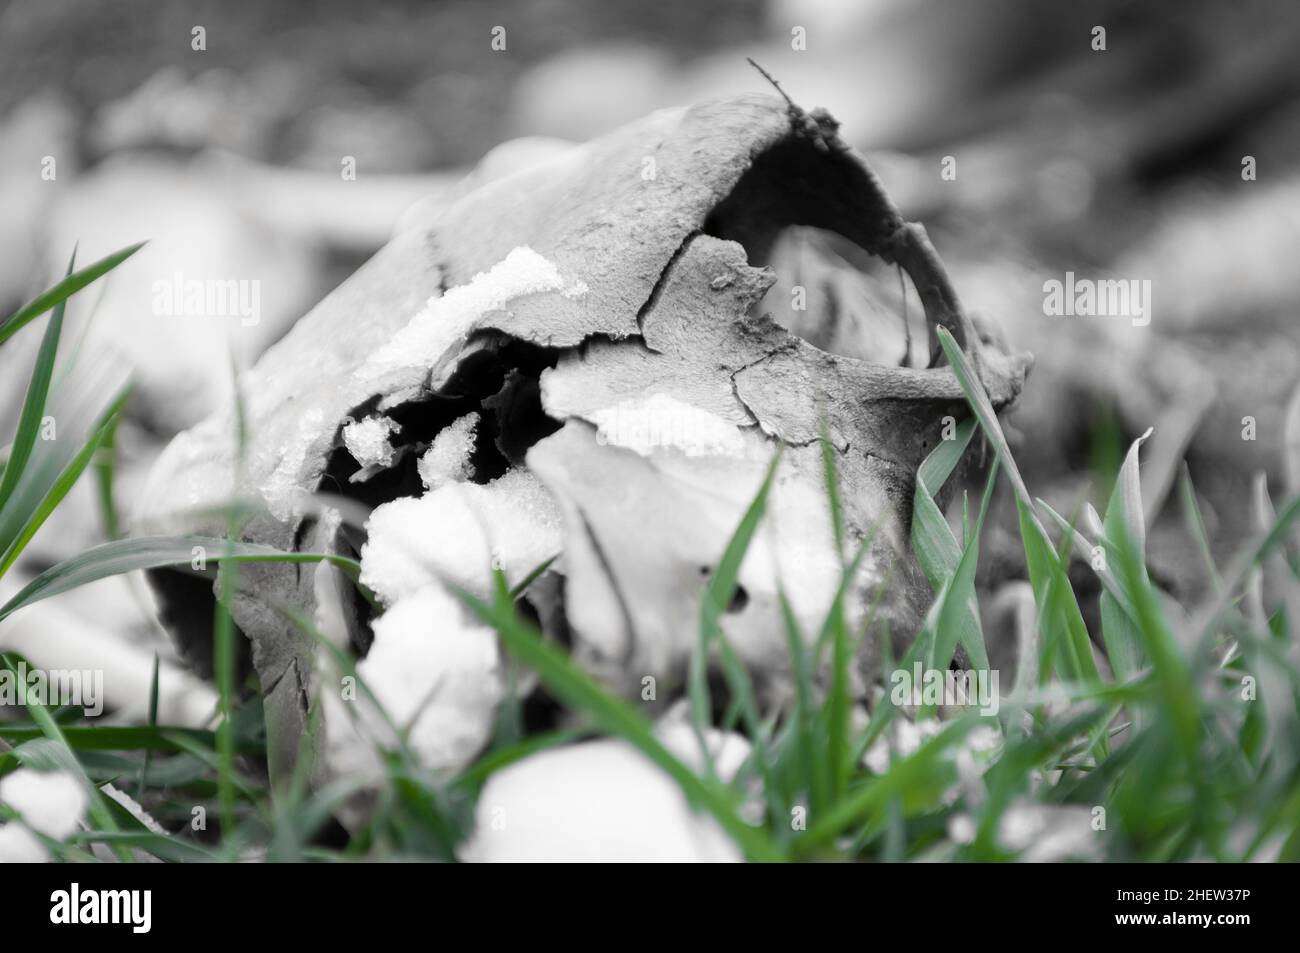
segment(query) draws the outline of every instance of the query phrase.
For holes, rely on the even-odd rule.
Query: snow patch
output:
[[[743,440],[736,426],[717,415],[662,393],[657,393],[649,397],[623,401],[590,414],[589,419],[598,427],[597,442],[628,448],[648,457],[655,449],[673,449],[690,456],[743,456],[745,449]]]
[[[494,633],[487,627],[467,622],[459,602],[436,583],[404,598],[373,622],[374,641],[368,654],[356,667],[361,682],[375,695],[388,719],[359,688],[355,699],[341,700],[338,692],[325,692],[327,751],[331,767],[342,775],[381,776],[383,772],[374,748],[376,742],[391,749],[398,744],[392,725],[408,730],[406,740],[422,765],[440,771],[464,768],[490,737],[496,710],[504,691],[499,650]]]
[[[368,540],[361,552],[362,581],[390,606],[435,582],[449,582],[483,595],[490,591],[491,567],[500,567],[511,582],[517,582],[562,548],[560,511],[552,496],[530,472],[518,468],[487,484],[448,483],[419,497],[400,498],[375,509],[367,523]]]
[[[275,469],[262,486],[262,494],[272,515],[280,521],[288,520],[293,514],[297,499],[301,492],[298,486],[298,477],[305,464],[314,442],[314,436],[324,424],[324,415],[319,407],[313,407],[302,418],[292,440],[285,443],[279,449],[280,460]]]
[[[417,467],[420,478],[427,489],[435,489],[447,483],[465,482],[472,474],[470,458],[475,446],[475,435],[480,419],[478,412],[472,412],[458,419],[437,434],[427,452],[419,459]]]
[[[487,271],[475,275],[470,281],[434,297],[395,335],[371,353],[349,380],[339,384],[353,407],[377,393],[386,395],[381,407],[417,397],[434,367],[465,340],[480,320],[492,312],[505,310],[512,300],[526,295],[558,292],[568,297],[579,297],[588,290],[582,281],[567,282],[553,263],[527,246],[518,246]],[[320,407],[312,408],[300,422],[292,438],[276,449],[279,462],[260,489],[271,514],[283,522],[294,516],[301,491],[297,485],[308,458],[317,451],[317,437],[324,423]]]
[[[550,749],[506,767],[489,778],[478,801],[475,830],[462,850],[463,859],[473,862],[740,862],[744,856],[713,818],[693,810],[677,785],[641,752],[623,740],[603,739]],[[694,729],[685,724],[659,727],[660,741],[680,759],[703,767],[703,756]],[[709,729],[705,742],[726,764],[718,769],[726,780],[748,756],[749,744],[742,738]]]
[[[511,300],[527,295],[548,292],[565,292],[566,284],[555,264],[526,246],[519,246],[486,272],[477,274],[466,284],[451,289],[440,296],[431,298],[423,309],[389,341],[375,351],[357,372],[359,379],[369,381],[406,368],[417,367],[427,370],[451,347],[466,336],[476,322],[488,313],[504,309]],[[574,283],[569,290],[576,292],[581,283]]]
[[[0,780],[0,800],[19,814],[25,823],[11,822],[0,826],[0,862],[43,862],[49,859],[49,852],[33,831],[55,840],[63,840],[75,831],[88,806],[88,795],[82,781],[66,770],[44,773],[23,767]]]

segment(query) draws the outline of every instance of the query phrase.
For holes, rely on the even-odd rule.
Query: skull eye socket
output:
[[[891,242],[904,224],[871,174],[845,153],[826,154],[804,137],[793,136],[760,153],[732,190],[707,216],[702,232],[743,245],[750,265],[771,267],[777,280],[754,309],[755,314],[770,314],[777,323],[829,354],[895,366],[928,367],[932,350],[926,329],[925,313],[910,277],[902,267],[891,263]]]
[[[812,226],[790,226],[778,234],[766,263],[774,272],[776,280],[753,311],[770,314],[776,322],[824,352],[858,360],[903,367],[924,367],[928,360],[924,314],[909,277],[902,269],[866,252],[840,234]]]

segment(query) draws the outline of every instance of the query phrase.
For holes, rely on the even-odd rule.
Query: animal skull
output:
[[[833,119],[767,96],[748,96],[666,111],[506,175],[480,176],[425,229],[401,234],[313,310],[241,380],[250,442],[240,451],[231,412],[220,413],[175,439],[153,471],[142,521],[150,529],[221,531],[208,513],[236,490],[266,505],[242,530],[243,539],[288,549],[359,554],[378,616],[330,565],[244,564],[233,612],[265,692],[274,773],[299,757],[312,699],[321,698],[326,731],[307,742],[317,778],[374,768],[362,736],[387,730],[365,706],[349,710],[316,643],[280,611],[285,603],[305,608],[325,635],[364,657],[359,670],[427,764],[451,769],[467,762],[486,741],[504,688],[503,662],[492,633],[467,617],[447,586],[487,593],[494,565],[515,584],[551,556],[558,557],[526,593],[542,628],[612,688],[658,706],[671,701],[693,647],[701,592],[780,444],[785,448],[765,520],[740,570],[738,598],[725,619],[729,641],[766,695],[779,697],[789,683],[779,595],[785,592],[805,632],[814,633],[840,581],[841,563],[827,513],[820,444],[823,422],[837,458],[849,541],[876,533],[853,589],[855,611],[883,595],[875,617],[897,634],[912,634],[932,594],[905,546],[917,466],[939,439],[944,416],[965,416],[962,393],[950,368],[938,366],[934,329],[943,325],[967,351],[996,407],[1015,399],[1028,361],[978,339],[921,227],[904,222],[863,160],[839,140]],[[927,368],[819,349],[832,335],[770,291],[801,227],[904,271],[922,304],[931,342]],[[177,572],[153,573],[162,618],[198,666],[210,662],[209,602]],[[872,677],[877,645],[867,638],[857,667],[862,694]],[[338,496],[373,508],[363,532],[349,523]],[[822,282],[804,290],[830,307],[844,305]]]

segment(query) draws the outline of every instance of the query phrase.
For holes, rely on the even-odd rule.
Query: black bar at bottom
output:
[[[624,870],[599,877],[600,888],[593,894],[582,869],[538,877],[538,871],[459,869],[453,866],[365,865],[111,865],[27,865],[0,868],[4,934],[7,944],[36,933],[142,941],[222,943],[262,937],[278,923],[297,942],[341,940],[415,928],[474,929],[475,911],[510,910],[504,922],[552,932],[582,909],[582,933],[591,936],[590,916],[639,924],[633,929],[666,929],[674,919],[707,908],[741,910],[716,924],[720,931],[744,931],[759,896],[764,916],[814,917],[823,927],[845,918],[868,930],[893,923],[908,932],[925,923],[947,931],[959,924],[997,936],[1175,935],[1181,943],[1195,934],[1220,941],[1262,928],[1283,929],[1293,918],[1290,870],[1282,866],[1140,865],[901,866],[841,865],[785,870],[735,869],[720,877],[690,870]],[[488,917],[494,935],[502,921]]]

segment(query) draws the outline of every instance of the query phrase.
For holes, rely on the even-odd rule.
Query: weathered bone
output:
[[[784,228],[803,225],[835,231],[907,273],[921,298],[937,363],[933,329],[944,325],[967,350],[996,405],[1010,403],[1022,385],[1028,361],[978,342],[924,230],[904,222],[863,160],[839,141],[833,121],[768,96],[750,96],[661,113],[470,191],[446,209],[431,229],[400,235],[312,311],[241,380],[250,437],[240,473],[232,412],[220,413],[175,439],[153,472],[141,521],[147,528],[222,531],[218,520],[193,515],[239,492],[265,500],[266,512],[243,527],[243,538],[288,549],[360,551],[368,572],[381,562],[376,549],[302,501],[316,492],[341,493],[377,506],[402,497],[421,497],[415,508],[437,505],[459,487],[453,477],[425,496],[417,457],[453,422],[476,439],[471,453],[445,472],[472,472],[482,499],[515,506],[513,483],[492,480],[522,463],[538,479],[563,514],[562,556],[539,585],[552,596],[539,610],[546,628],[572,636],[575,655],[617,689],[635,694],[650,676],[669,693],[688,659],[702,586],[780,441],[788,446],[768,523],[740,573],[745,600],[728,618],[728,633],[767,691],[781,692],[785,662],[776,594],[784,587],[805,622],[824,610],[839,573],[822,492],[818,438],[823,417],[839,454],[849,535],[880,530],[857,584],[858,605],[886,587],[883,615],[895,633],[910,632],[931,594],[904,550],[915,468],[938,439],[943,415],[965,415],[961,392],[949,368],[892,367],[822,352],[753,310],[774,278],[762,266]],[[297,758],[320,675],[314,643],[284,617],[283,603],[306,608],[330,635],[364,653],[372,636],[363,606],[328,566],[242,565],[233,616],[248,639],[265,697],[275,774]],[[210,632],[200,624],[204,610],[173,573],[154,573],[164,621],[198,665],[210,660]],[[344,450],[343,429],[376,413],[392,418],[406,451],[357,462]],[[446,580],[483,590],[489,566],[457,564],[465,539],[427,539],[403,545],[445,547],[450,556],[429,567],[429,586]],[[511,541],[497,536],[485,544],[510,574]],[[864,682],[872,676],[870,640],[858,669]],[[326,753],[317,774],[345,767]]]

